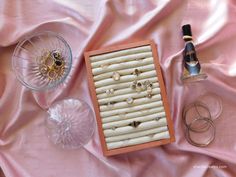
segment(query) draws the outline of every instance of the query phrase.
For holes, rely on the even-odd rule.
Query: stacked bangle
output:
[[[220,97],[218,95],[210,93],[208,93],[204,95],[200,97],[199,97],[198,101],[196,101],[184,107],[182,117],[183,123],[185,127],[186,132],[185,133],[187,141],[192,145],[199,147],[205,147],[209,145],[215,138],[215,129],[216,129],[213,121],[217,118],[219,117],[222,112],[222,101]],[[209,137],[205,139],[204,135],[204,140],[200,140],[195,138],[190,134],[194,133],[198,135],[202,135],[204,133],[209,133]],[[208,108],[210,105],[214,105],[214,109],[216,104],[218,107],[213,110],[216,110],[212,115],[212,110]],[[188,113],[192,111],[196,112],[195,113],[195,114],[191,116],[190,117]],[[209,100],[213,101],[211,100],[214,99],[213,103],[209,103]]]

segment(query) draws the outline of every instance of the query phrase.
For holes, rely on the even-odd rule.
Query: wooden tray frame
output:
[[[85,52],[84,57],[85,55],[85,61],[86,65],[89,84],[89,88],[96,116],[97,123],[102,148],[104,156],[110,156],[129,152],[143,149],[153,147],[170,143],[175,141],[173,123],[171,119],[170,113],[170,109],[168,103],[165,87],[158,58],[158,53],[154,41],[150,40],[146,40],[146,41],[131,43],[123,45],[113,46],[107,48],[96,50],[89,52]],[[137,47],[144,46],[146,45],[150,45],[152,50],[154,61],[156,71],[160,87],[162,99],[164,107],[166,113],[167,125],[169,130],[170,138],[168,139],[164,139],[151,142],[144,143],[136,145],[108,150],[106,144],[102,126],[102,121],[100,116],[99,105],[97,98],[95,89],[95,85],[93,81],[93,77],[91,65],[90,61],[90,57],[96,55],[122,50]]]

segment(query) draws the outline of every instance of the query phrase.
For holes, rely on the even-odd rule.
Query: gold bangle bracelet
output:
[[[215,127],[213,121],[211,119],[203,117],[204,118],[199,118],[195,119],[190,123],[189,127],[185,127],[187,128],[186,133],[186,138],[188,142],[192,145],[199,147],[205,147],[209,145],[215,138]],[[193,139],[190,134],[191,130],[193,132],[191,129],[192,125],[198,121],[204,121],[208,123],[206,124],[209,124],[212,130],[211,131],[211,135],[209,139],[204,143],[197,142],[194,140]],[[194,133],[198,133],[200,132],[196,132]]]
[[[190,129],[192,130],[190,131],[199,132],[203,132],[207,130],[208,130],[209,126],[209,124],[204,124],[202,127],[198,128],[194,127],[190,127],[190,124],[192,123],[188,123],[187,118],[187,114],[191,109],[195,108],[196,111],[198,115],[198,118],[197,119],[204,117],[206,117],[210,119],[211,119],[211,114],[208,108],[204,103],[197,101],[193,103],[191,103],[184,108],[182,116],[183,121],[184,125]],[[201,107],[202,108],[206,111],[208,115],[207,116],[201,115],[201,114],[197,108],[197,107]]]

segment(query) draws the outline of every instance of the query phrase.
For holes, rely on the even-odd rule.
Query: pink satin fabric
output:
[[[236,144],[235,140],[236,134],[235,108],[236,102],[236,52],[235,48],[236,40],[236,3],[232,0],[117,0],[98,0],[94,1],[82,0],[57,0],[47,1],[37,0],[31,1],[27,0],[17,1],[1,0],[0,5],[0,116],[0,166],[7,177],[142,177],[183,177],[202,176],[206,177],[221,176],[227,177],[236,176]],[[83,52],[111,45],[138,41],[152,38],[158,46],[159,56],[164,77],[175,130],[176,142],[171,144],[107,158],[103,156],[97,131],[91,141],[82,149],[69,151],[59,149],[50,143],[45,132],[44,122],[46,114],[45,110],[54,102],[68,97],[73,98],[80,98],[92,105],[89,94]],[[27,89],[18,82],[11,68],[11,56],[18,41],[26,35],[45,30],[57,32],[66,39],[72,48],[74,58],[73,69],[69,78],[65,84],[54,90],[47,92],[34,92]],[[205,148],[198,148],[188,144],[184,136],[183,124],[181,118],[182,109],[184,105],[198,98],[205,91],[210,91],[221,96],[223,103],[223,113],[216,121],[216,139],[211,145]],[[191,23],[199,59],[205,72],[208,76],[207,80],[189,85],[183,85],[180,79],[181,75],[182,53],[184,45],[181,34],[181,26],[186,23]]]

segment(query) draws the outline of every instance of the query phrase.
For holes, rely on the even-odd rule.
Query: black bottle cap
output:
[[[185,24],[187,25],[183,25],[182,28],[183,36],[192,36],[191,27],[191,25],[189,24]]]

